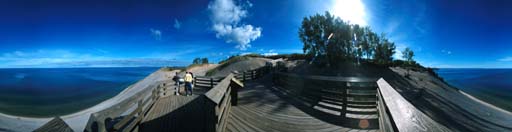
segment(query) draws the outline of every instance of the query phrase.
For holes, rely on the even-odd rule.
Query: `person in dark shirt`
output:
[[[176,85],[175,90],[175,95],[181,95],[179,94],[180,84],[180,76],[178,74],[180,73],[176,72],[176,74],[172,79],[174,82],[175,80],[175,87]]]

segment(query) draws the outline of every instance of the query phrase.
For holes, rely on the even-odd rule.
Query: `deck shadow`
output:
[[[374,130],[379,128],[378,124],[378,120],[372,119],[367,120],[370,126],[363,128],[359,127],[361,119],[346,118],[341,116],[328,113],[315,109],[312,107],[305,104],[305,101],[295,97],[292,97],[285,92],[280,90],[278,87],[274,86],[271,82],[272,75],[267,75],[262,78],[248,83],[246,87],[247,91],[251,88],[262,88],[269,91],[272,94],[276,95],[279,99],[262,99],[263,95],[269,93],[262,90],[249,91],[253,93],[248,96],[241,96],[240,100],[241,104],[246,104],[257,103],[257,105],[274,105],[278,106],[271,111],[274,112],[278,112],[286,110],[289,107],[296,107],[301,111],[315,118],[328,123],[335,125],[354,129],[355,130]],[[278,102],[274,100],[282,100],[287,103],[283,103],[275,104]],[[251,101],[247,101],[248,98]],[[286,105],[290,103],[292,105]]]
[[[139,131],[144,132],[155,132],[184,131],[184,130],[192,132],[198,132],[207,131],[205,119],[206,114],[204,110],[203,111],[206,97],[204,95],[200,95],[191,101],[180,107],[176,109],[171,112],[157,118],[144,122],[140,126]]]

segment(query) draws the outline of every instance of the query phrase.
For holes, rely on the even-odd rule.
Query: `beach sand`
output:
[[[145,78],[130,86],[117,95],[94,106],[75,113],[61,116],[62,119],[75,131],[83,131],[91,114],[102,110],[110,107],[128,98],[141,91],[142,91],[150,85],[156,82],[166,80],[171,74],[177,71],[168,71],[158,70],[151,74]],[[54,118],[36,118],[13,116],[4,114],[0,114],[0,131],[32,131],[37,128]]]

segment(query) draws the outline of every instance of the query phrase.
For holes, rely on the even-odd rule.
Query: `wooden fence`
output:
[[[357,127],[360,120],[367,120],[370,124],[364,128],[378,128],[378,114],[376,109],[377,105],[377,87],[375,81],[378,79],[372,78],[342,77],[316,76],[308,76],[293,74],[279,72],[273,75],[274,84],[283,91],[301,100],[310,107],[315,108],[319,111],[331,114],[333,116],[338,115],[339,118],[332,118],[329,120],[341,120],[335,124],[351,127]]]
[[[194,87],[197,87],[212,88],[216,85],[224,78],[217,78],[202,76],[198,76],[194,77],[194,83],[193,81]]]
[[[240,81],[243,82],[250,80],[254,80],[261,77],[266,74],[270,72],[272,69],[273,68],[269,66],[265,66],[252,70],[244,71],[240,73],[234,73],[234,78],[235,78]],[[194,78],[194,83],[193,81],[194,87],[212,88],[216,85],[222,80],[225,78],[218,78],[203,76],[197,76],[195,77]]]
[[[244,71],[240,73],[235,73],[235,78],[243,82],[245,82],[249,80],[253,80],[261,77],[268,73],[272,70],[272,67],[270,66],[265,66],[253,70],[245,71]]]
[[[205,123],[208,127],[207,131],[212,131],[223,132],[226,126],[227,121],[232,105],[236,105],[237,95],[238,89],[242,88],[243,84],[235,78],[234,79],[234,74],[230,74],[225,78],[217,85],[212,89],[205,93],[205,97],[208,99],[205,104],[206,108],[207,118]]]
[[[368,78],[346,77],[312,76],[302,76],[294,74],[280,73],[276,73],[273,79],[274,83],[281,89],[291,95],[299,98],[313,107],[323,100],[327,99],[335,102],[339,102],[341,109],[337,109],[341,114],[339,115],[347,120],[343,120],[346,126],[354,128],[361,124],[350,123],[355,118],[346,116],[346,114],[378,114],[378,119],[369,119],[370,127],[378,128],[382,131],[386,132],[405,131],[435,131],[444,132],[450,130],[427,116],[415,107],[404,98],[382,78],[377,81],[377,79]],[[351,111],[350,108],[377,108],[376,113],[372,112]],[[358,97],[363,99],[350,99],[350,98]],[[362,92],[351,92],[355,90]]]
[[[151,85],[146,88],[145,91],[141,91],[133,96],[111,107],[98,112],[92,114],[89,120],[85,131],[90,132],[95,132],[118,131],[133,131],[151,108],[156,100],[159,98],[160,89],[166,87],[167,83],[160,82],[155,85]],[[124,116],[120,115],[124,113],[134,107],[136,108],[128,114]]]
[[[447,132],[452,131],[429,117],[415,107],[403,97],[382,78],[377,81],[379,89],[378,88],[379,106],[379,114],[380,112],[379,122],[381,131],[389,132],[396,131],[400,131],[407,132],[411,131],[420,132]]]

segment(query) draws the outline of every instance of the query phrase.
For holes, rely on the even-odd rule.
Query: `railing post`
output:
[[[255,76],[255,75],[254,71],[255,73],[254,69],[252,72],[251,70],[251,80],[254,80]]]
[[[142,104],[143,102],[142,98],[140,101],[139,99],[138,105],[138,109],[136,110],[140,110],[137,112],[139,113],[139,117],[141,120],[144,119],[144,114],[146,113],[143,113],[144,109],[143,110],[144,104]]]
[[[242,73],[243,77],[243,82],[246,82],[246,74],[245,73],[247,72],[243,71]]]
[[[350,82],[346,82],[345,86],[343,88],[342,99],[343,97],[342,109],[340,117],[341,115],[343,119],[344,118],[346,117],[347,110],[348,104],[347,106],[348,100],[348,88],[347,88],[349,84],[348,83]]]
[[[210,78],[211,89],[212,88],[214,87],[213,81],[213,78]]]
[[[104,120],[98,119],[98,115],[95,113],[93,113],[93,117],[94,117],[96,121],[95,121],[97,124],[97,132],[106,132],[105,124]]]
[[[260,78],[262,75],[262,68],[259,68],[256,73],[257,74],[257,78]]]
[[[197,79],[197,77],[194,77],[193,82],[193,87],[196,87]]]

